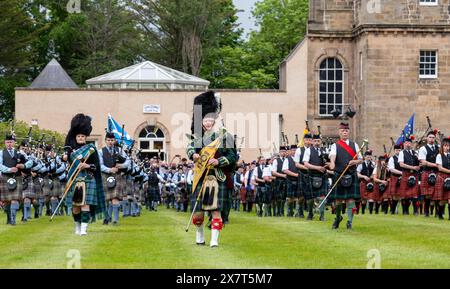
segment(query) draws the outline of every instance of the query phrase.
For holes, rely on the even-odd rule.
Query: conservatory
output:
[[[149,61],[145,61],[116,71],[93,78],[86,81],[88,88],[99,88],[122,89],[134,89],[139,90],[144,89],[167,90],[204,90],[208,89],[209,81],[166,67],[162,65]]]

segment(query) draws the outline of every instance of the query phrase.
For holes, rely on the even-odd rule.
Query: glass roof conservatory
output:
[[[146,61],[141,63],[90,79],[86,81],[88,88],[99,88],[122,89],[142,89],[183,90],[187,89],[204,90],[208,89],[210,82],[206,80],[154,63],[149,61]]]

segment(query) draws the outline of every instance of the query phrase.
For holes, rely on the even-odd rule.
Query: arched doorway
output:
[[[149,158],[158,157],[163,160],[167,160],[166,136],[162,130],[156,126],[148,125],[141,130],[138,137],[139,143],[139,147],[141,150],[141,158]]]

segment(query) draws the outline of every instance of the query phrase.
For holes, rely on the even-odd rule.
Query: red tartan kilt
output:
[[[423,171],[421,176],[421,180],[420,189],[421,195],[426,196],[433,196],[435,192],[435,186],[430,186],[428,183],[428,176],[433,172],[427,171]],[[436,173],[437,175],[437,172]]]
[[[399,177],[392,174],[389,180],[389,186],[386,192],[385,193],[386,196],[391,199],[400,197],[399,192],[399,190],[400,186],[397,186],[397,184]]]
[[[377,201],[379,198],[378,184],[374,182],[373,181],[374,187],[374,188],[372,192],[366,192],[367,199],[370,200]]]
[[[418,182],[419,178],[417,173],[412,173],[403,171],[405,172],[402,173],[402,177],[399,190],[398,191],[400,198],[417,198],[419,194],[419,187]],[[409,187],[407,184],[408,178],[413,175],[416,176],[416,185],[413,187]]]
[[[367,181],[366,181],[362,179],[360,179],[360,195],[362,200],[367,200],[369,198],[368,195],[366,187],[367,185]]]
[[[445,179],[450,177],[450,174],[446,174],[442,172],[439,172],[437,175],[437,179],[435,187],[435,191],[432,197],[432,200],[446,200],[450,199],[450,191],[445,191],[443,187],[444,185],[444,181]]]
[[[246,203],[246,189],[243,185],[240,190],[240,199],[242,203]]]
[[[390,182],[391,181],[387,180],[386,190],[382,194],[379,190],[379,185],[381,184],[376,184],[375,189],[375,190],[377,194],[377,201],[382,201],[386,199],[390,199],[392,198],[390,192]]]

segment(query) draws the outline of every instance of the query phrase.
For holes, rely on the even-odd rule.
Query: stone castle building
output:
[[[300,49],[307,53],[307,87],[308,119],[325,128],[324,135],[333,135],[334,121],[330,121],[328,114],[332,108],[330,104],[350,104],[358,113],[351,122],[358,140],[367,138],[371,141],[369,146],[381,154],[382,144],[390,145],[389,137],[397,138],[411,115],[416,112],[416,131],[420,136],[427,128],[426,116],[430,117],[434,126],[449,134],[450,113],[450,0],[312,0],[310,4],[308,34]]]
[[[411,115],[416,112],[416,132],[420,135],[427,127],[426,116],[430,116],[433,126],[450,135],[450,0],[310,0],[309,17],[307,35],[280,65],[280,86],[278,90],[220,90],[224,113],[243,114],[248,122],[245,131],[238,132],[232,127],[228,130],[244,138],[242,158],[247,161],[254,159],[259,152],[268,153],[281,143],[281,132],[285,133],[293,144],[295,134],[302,134],[307,119],[311,129],[316,131],[319,124],[323,137],[331,139],[337,138],[337,124],[342,120],[333,118],[332,113],[339,109],[351,124],[353,137],[359,142],[366,138],[370,141],[369,147],[382,154],[383,145],[390,146],[390,137],[397,138]],[[149,62],[120,70],[88,81],[88,88],[75,88],[60,69],[45,72],[38,85],[16,89],[16,118],[30,123],[33,119],[44,128],[67,132],[71,117],[80,111],[93,116],[94,129],[91,140],[96,141],[99,146],[103,145],[104,130],[108,113],[121,123],[126,124],[126,131],[138,141],[138,146],[150,156],[162,151],[166,159],[170,159],[176,154],[184,154],[183,148],[173,146],[173,136],[178,128],[173,121],[173,116],[181,111],[191,116],[193,98],[206,89],[208,82]],[[258,118],[257,126],[250,124],[252,116],[262,114],[275,115],[277,132],[273,133],[274,125]],[[269,136],[271,141],[250,146],[251,132],[256,130]],[[348,118],[345,113],[350,109],[357,112],[353,118]],[[64,81],[55,80],[58,74]],[[70,83],[65,86],[56,84]]]

